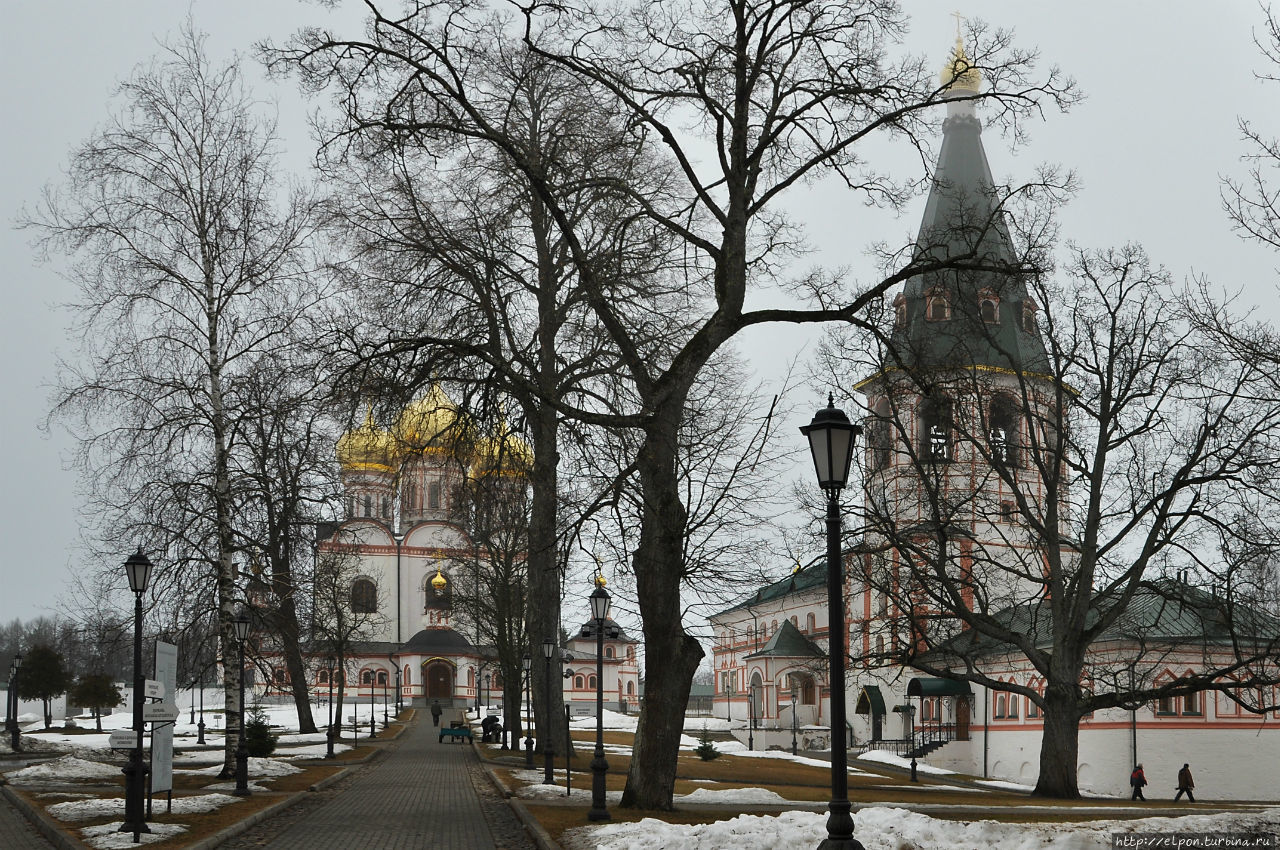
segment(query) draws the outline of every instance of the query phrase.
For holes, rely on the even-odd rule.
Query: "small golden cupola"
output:
[[[443,557],[441,553],[436,559],[436,573],[424,583],[425,597],[424,601],[423,624],[424,628],[433,629],[451,628],[451,589],[449,579],[442,574]]]
[[[408,405],[400,415],[393,431],[400,450],[406,455],[453,450],[465,431],[457,405],[452,402],[438,384],[433,384],[424,396]]]
[[[979,94],[981,83],[981,73],[968,56],[961,36],[957,34],[955,45],[940,74],[940,84],[950,95],[960,97]]]

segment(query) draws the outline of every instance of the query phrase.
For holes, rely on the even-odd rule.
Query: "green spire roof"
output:
[[[777,630],[763,648],[747,656],[748,659],[767,656],[793,658],[800,657],[825,657],[826,653],[798,630],[789,619],[784,619]]]
[[[962,265],[983,267],[939,271],[914,278],[905,285],[898,317],[891,339],[899,365],[911,368],[954,368],[974,365],[1046,373],[1050,371],[1043,341],[1034,323],[1023,318],[1030,303],[1017,256],[1007,229],[981,139],[981,125],[968,102],[948,104],[951,114],[943,124],[944,137],[915,249],[916,262],[953,260]],[[930,302],[939,296],[946,304],[929,314]],[[984,318],[982,301],[992,301]]]

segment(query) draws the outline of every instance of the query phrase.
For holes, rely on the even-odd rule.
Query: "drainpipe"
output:
[[[989,688],[984,686],[984,725],[983,737],[984,741],[983,752],[983,775],[984,779],[989,778],[988,758],[989,750],[989,735],[990,731],[989,720]]]

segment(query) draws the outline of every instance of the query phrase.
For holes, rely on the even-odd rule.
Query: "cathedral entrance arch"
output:
[[[443,700],[451,700],[454,695],[454,682],[455,672],[453,664],[443,659],[432,659],[423,663],[422,668],[425,695],[428,700],[438,699]]]

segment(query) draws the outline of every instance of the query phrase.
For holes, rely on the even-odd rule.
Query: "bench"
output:
[[[442,743],[446,737],[453,739],[461,739],[472,740],[472,734],[470,728],[441,728],[439,734],[439,742]]]

